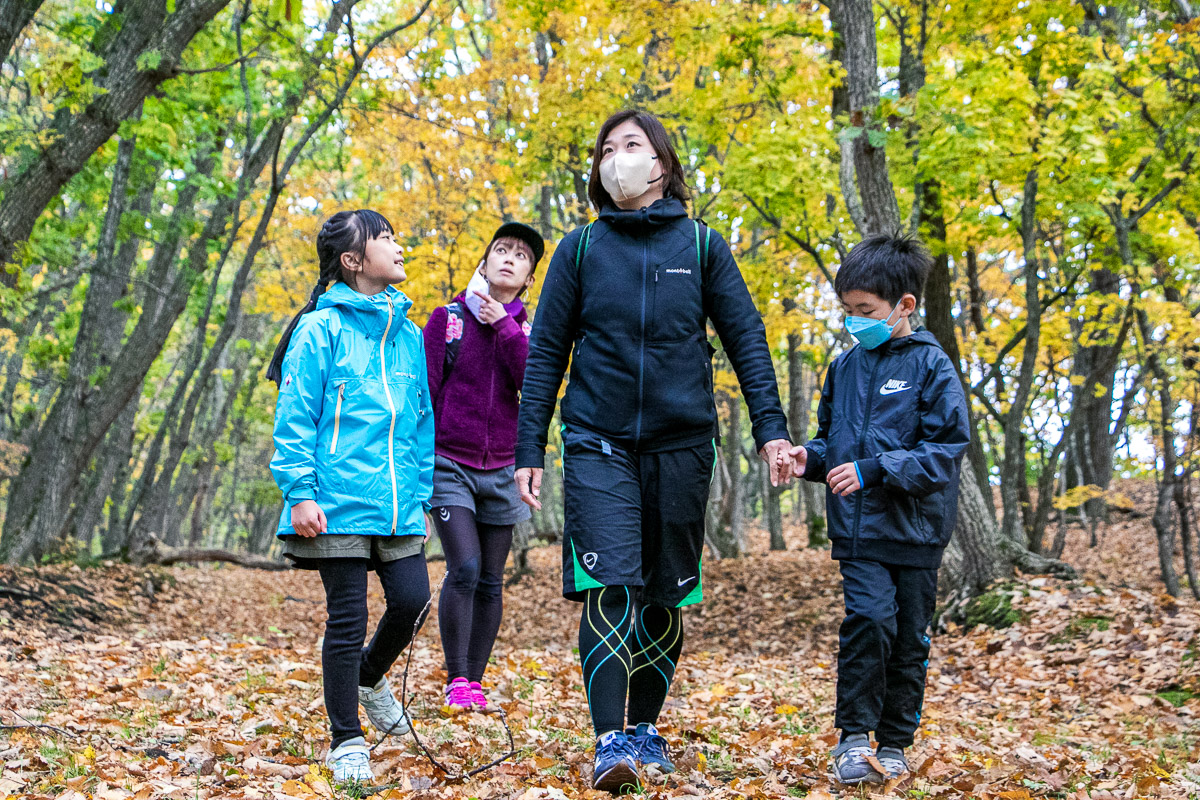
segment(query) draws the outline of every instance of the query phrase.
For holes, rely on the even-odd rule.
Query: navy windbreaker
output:
[[[716,418],[711,360],[705,321],[711,320],[734,369],[749,409],[756,446],[788,436],[763,323],[727,244],[714,230],[709,237],[707,262],[701,267],[703,244],[681,201],[667,197],[643,209],[624,211],[608,205],[592,228],[585,253],[580,246],[582,227],[568,234],[555,249],[538,303],[520,402],[516,467],[542,467],[547,435],[562,378],[570,360],[570,375],[561,414],[563,423],[597,433],[628,450],[648,452],[695,446],[714,438]]]
[[[847,497],[838,497],[826,489],[827,514],[834,559],[861,558],[914,567],[937,567],[956,524],[960,464],[970,439],[968,410],[962,385],[952,363],[931,333],[920,329],[911,335],[894,339],[871,351],[858,345],[835,359],[828,369],[819,406],[817,436],[805,445],[809,456],[804,478],[824,483],[828,470],[855,461],[864,487]]]

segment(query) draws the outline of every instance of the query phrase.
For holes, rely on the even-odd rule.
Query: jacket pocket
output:
[[[330,456],[336,455],[338,442],[340,433],[342,411],[345,393],[346,382],[343,381],[337,384],[337,399],[335,407],[333,430],[330,447]]]

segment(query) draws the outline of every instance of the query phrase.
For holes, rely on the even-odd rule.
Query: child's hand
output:
[[[424,514],[425,524],[425,531],[424,542],[427,543],[433,534],[433,524],[432,520],[428,514]]]
[[[790,450],[788,454],[792,460],[792,472],[795,476],[802,477],[806,471],[807,459],[807,452],[805,446],[796,446]]]
[[[827,482],[834,494],[839,496],[845,497],[862,488],[860,483],[855,465],[851,462],[838,466],[827,474]]]
[[[314,500],[305,500],[291,507],[291,523],[297,534],[303,537],[310,538],[314,537],[321,533],[327,532],[327,519],[324,513]]]
[[[479,297],[482,301],[478,318],[482,323],[489,324],[493,324],[509,315],[503,305],[489,295],[475,290],[474,294]]]

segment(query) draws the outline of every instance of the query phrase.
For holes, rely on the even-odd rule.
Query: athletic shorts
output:
[[[715,443],[649,454],[628,452],[591,432],[563,429],[564,526],[563,561],[563,595],[580,602],[586,589],[609,586],[639,587],[642,602],[672,608],[698,603],[702,600],[701,562],[705,531],[705,515],[716,455]]]
[[[477,522],[497,526],[513,525],[531,518],[530,509],[519,497],[516,487],[513,465],[489,470],[483,470],[464,465],[437,454],[435,459],[434,490],[430,502],[432,509],[454,506],[467,508],[473,513]]]

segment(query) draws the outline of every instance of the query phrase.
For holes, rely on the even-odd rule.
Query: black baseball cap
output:
[[[535,266],[542,257],[545,251],[545,244],[541,235],[535,230],[529,226],[518,222],[506,222],[500,226],[492,237],[492,241],[502,238],[515,238],[527,244],[532,251]]]

